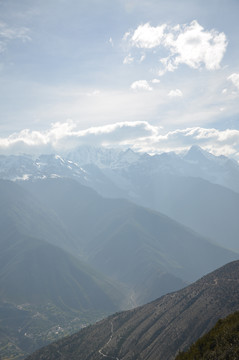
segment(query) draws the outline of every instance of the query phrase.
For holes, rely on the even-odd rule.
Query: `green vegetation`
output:
[[[180,353],[175,360],[234,360],[239,359],[239,312],[235,312],[234,314],[230,315],[224,319],[218,321],[216,325],[207,334],[202,337],[192,345],[188,351]]]

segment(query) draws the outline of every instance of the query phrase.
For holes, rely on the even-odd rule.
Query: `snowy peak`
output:
[[[113,193],[116,185],[118,197],[124,191],[135,194],[137,186],[134,181],[151,181],[160,175],[169,174],[173,176],[184,176],[197,177],[228,187],[233,190],[239,192],[239,166],[237,162],[224,156],[216,156],[195,145],[194,144],[184,156],[173,153],[165,153],[153,155],[137,153],[130,149],[124,151],[117,149],[98,148],[90,146],[82,146],[68,153],[41,155],[34,157],[30,155],[10,156],[0,156],[0,178],[12,180],[26,180],[43,179],[53,177],[65,177],[77,179],[83,184],[91,187],[100,192],[103,196],[107,196],[107,189],[111,188]]]
[[[84,171],[79,165],[72,162],[64,159],[58,155],[41,155],[35,159],[29,155],[25,155],[17,156],[0,156],[0,178],[5,179],[14,180],[12,181],[19,180],[42,179],[52,177],[68,177],[77,176],[79,177],[84,176]]]
[[[130,149],[123,151],[118,149],[114,149],[100,148],[89,146],[82,146],[71,152],[65,155],[66,158],[79,164],[82,166],[87,165],[93,164],[97,166],[102,169],[105,168],[121,168],[129,165],[138,161],[141,155],[137,153]]]

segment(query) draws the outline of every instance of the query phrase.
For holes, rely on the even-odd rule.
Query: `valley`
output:
[[[185,288],[176,292],[168,294],[148,304],[129,311],[116,314],[93,325],[84,329],[78,333],[54,343],[30,356],[26,360],[52,360],[79,359],[99,360],[103,357],[119,359],[146,359],[155,360],[159,358],[165,360],[173,360],[178,352],[186,349],[201,336],[212,328],[218,320],[238,310],[239,290],[238,282],[239,262],[237,261],[228,264],[209,274]],[[99,349],[104,355],[100,354]]]
[[[238,22],[239,0],[79,0],[0,0],[0,360],[239,360],[239,69]]]
[[[225,264],[238,259],[236,235],[238,226],[237,213],[239,206],[239,195],[227,187],[212,183],[205,179],[181,176],[174,164],[175,175],[162,170],[162,160],[166,155],[159,159],[127,151],[119,153],[87,149],[89,156],[80,156],[81,152],[67,155],[73,160],[64,160],[62,156],[41,156],[34,164],[32,157],[10,157],[8,161],[2,157],[2,178],[0,182],[0,222],[2,233],[0,244],[0,302],[3,316],[0,325],[1,332],[0,357],[21,360],[37,349],[65,336],[75,333],[82,328],[119,311],[133,309],[158,299],[167,299],[167,314],[161,316],[164,324],[168,316],[179,317],[172,310],[176,305],[169,305],[176,293],[201,277]],[[112,318],[103,339],[99,337],[97,354],[104,358],[124,359],[118,352],[130,335],[121,335],[121,316]],[[156,315],[149,315],[150,323],[142,318],[142,323],[153,333],[147,336],[157,338],[165,325],[152,321]],[[200,159],[214,162],[218,160],[203,153]],[[224,158],[219,160],[219,171],[226,162]],[[211,286],[218,286],[218,278],[215,278]],[[88,158],[89,164],[76,163]],[[182,331],[178,329],[174,335],[176,339]],[[111,181],[120,176],[122,181]],[[133,331],[130,325],[125,325],[129,331]],[[178,165],[179,158],[172,157]],[[133,342],[129,348],[138,347]],[[190,160],[196,153],[191,151]]]

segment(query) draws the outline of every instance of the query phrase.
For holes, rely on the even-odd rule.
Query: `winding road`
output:
[[[105,358],[108,358],[116,360],[121,360],[117,357],[115,357],[109,356],[103,352],[104,347],[108,345],[111,341],[113,336],[114,330],[113,326],[113,322],[111,322],[111,334],[109,339],[105,345],[98,351],[101,356]]]

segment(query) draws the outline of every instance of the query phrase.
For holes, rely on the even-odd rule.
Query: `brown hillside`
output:
[[[205,276],[193,284],[179,291],[164,296],[153,302],[133,310],[116,314],[92,326],[86,328],[73,336],[66,338],[40,350],[26,359],[28,360],[97,360],[110,358],[121,360],[166,360],[173,359],[179,350],[183,350],[214,326],[217,320],[239,309],[239,261],[235,261]]]

